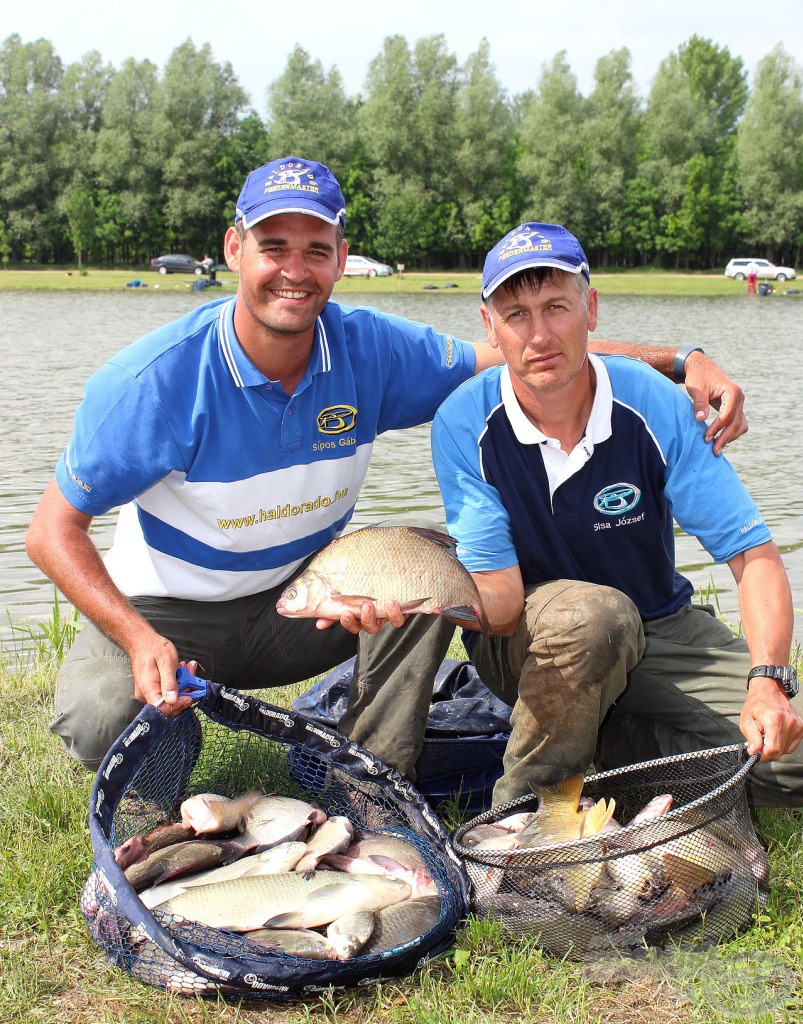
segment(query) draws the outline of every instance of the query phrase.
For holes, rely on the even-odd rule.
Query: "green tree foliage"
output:
[[[531,96],[524,109],[521,131],[522,154],[519,159],[519,170],[526,189],[524,220],[562,223],[579,237],[585,237],[587,226],[585,187],[589,176],[583,133],[587,102],[578,91],[576,78],[567,63],[565,51],[561,51],[543,69],[536,92]]]
[[[50,43],[43,39],[24,44],[18,34],[5,39],[0,52],[0,206],[11,260],[30,259],[41,262],[56,249],[58,217],[56,210],[60,181],[56,156],[63,131],[63,101],[59,91],[63,75],[62,63]]]
[[[612,52],[598,61],[595,71],[595,86],[589,98],[582,126],[586,180],[583,191],[587,209],[583,219],[587,226],[584,238],[586,250],[593,262],[606,266],[611,261],[614,253],[620,254],[625,244],[627,198],[629,185],[635,177],[638,166],[642,113],[631,70],[631,57],[627,48]],[[647,249],[651,249],[654,241],[651,237]]]
[[[229,63],[219,65],[213,59],[209,43],[197,50],[190,39],[172,51],[164,70],[164,74],[155,91],[157,148],[162,154],[163,212],[169,246],[199,251],[220,246],[220,238],[210,238],[209,225],[218,223],[219,207],[215,186],[214,169],[226,140],[236,133],[247,99]]]
[[[289,56],[285,70],[268,88],[268,115],[267,124],[270,140],[270,159],[293,155],[322,162],[338,173],[347,166],[354,139],[354,104],[345,96],[340,71],[333,67],[327,73],[319,60],[313,61],[308,53],[297,45]]]
[[[798,257],[803,239],[803,158],[800,141],[803,130],[803,74],[799,65],[779,44],[759,63],[753,88],[738,135],[738,158],[741,183],[744,194],[747,234],[754,246],[767,245],[771,258],[779,258],[783,252]]]
[[[645,100],[637,94],[627,49],[614,50],[597,61],[593,89],[584,97],[563,52],[544,65],[531,90],[509,97],[498,80],[487,39],[461,64],[440,34],[409,41],[400,35],[388,36],[369,67],[362,93],[347,97],[339,72],[297,46],[267,86],[267,121],[251,108],[230,64],[216,62],[209,45],[180,44],[161,69],[149,61],[127,60],[116,70],[93,50],[65,68],[50,42],[10,36],[0,45],[0,261],[140,264],[166,250],[219,255],[245,175],[268,159],[291,154],[328,163],[340,181],[348,205],[347,234],[352,250],[412,266],[479,267],[485,252],[507,230],[524,219],[560,221],[580,236],[594,266],[653,264],[721,268],[729,257],[748,252],[794,263],[803,243],[803,71],[780,46],[762,60],[750,90],[742,59],[710,40],[693,35],[661,62]]]
[[[161,148],[162,126],[157,117],[154,100],[159,70],[149,61],[138,62],[130,57],[110,81],[104,105],[93,161],[93,170],[96,177],[98,222],[96,232],[105,260],[112,262],[135,262],[145,260],[162,246],[162,161]]]
[[[657,251],[673,257],[676,265],[689,265],[696,261],[705,264],[735,244],[736,237],[724,235],[723,226],[735,224],[734,210],[724,207],[724,201],[736,195],[725,183],[733,152],[735,124],[743,109],[747,92],[746,78],[741,59],[732,57],[727,49],[695,36],[663,60],[653,81],[645,116],[645,156],[639,171],[651,182],[658,200],[655,214],[659,226],[655,240]]]
[[[513,114],[505,92],[497,79],[490,57],[490,49],[487,39],[483,39],[476,52],[470,55],[461,73],[455,114],[457,187],[456,191],[458,212],[465,242],[459,253],[467,257],[467,249],[477,262],[510,227],[517,214],[521,200],[516,175],[517,142],[513,127]]]

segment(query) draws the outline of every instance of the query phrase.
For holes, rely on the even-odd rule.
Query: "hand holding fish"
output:
[[[388,622],[396,628],[403,626],[407,620],[407,616],[402,611],[397,600],[389,600],[382,613],[377,608],[372,601],[365,601],[358,612],[349,609],[344,611],[338,619],[320,618],[316,619],[316,628],[321,629],[326,629],[337,623],[355,635],[362,631],[374,635]]]
[[[795,750],[803,738],[803,721],[792,706],[788,698],[781,691],[774,679],[753,679],[740,718],[740,729],[747,742],[747,750],[750,755],[760,752],[762,762],[775,761],[784,754]]]

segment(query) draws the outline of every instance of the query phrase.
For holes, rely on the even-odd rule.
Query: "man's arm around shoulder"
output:
[[[104,633],[130,656],[134,678],[134,696],[139,702],[156,704],[163,696],[175,714],[191,704],[189,698],[177,698],[176,679],[178,655],[171,641],[157,633],[133,607],[112,581],[97,549],[89,536],[89,528],[93,517],[76,509],[63,495],[54,476],[44,492],[30,524],[26,539],[26,550],[30,558],[56,585],[65,596]]]

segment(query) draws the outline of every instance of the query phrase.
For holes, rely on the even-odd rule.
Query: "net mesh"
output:
[[[756,758],[745,761],[744,747],[736,745],[666,758],[594,775],[584,780],[583,797],[616,800],[615,818],[625,826],[579,840],[505,850],[479,849],[471,843],[487,832],[472,830],[499,822],[513,814],[539,810],[538,797],[524,797],[472,819],[454,835],[454,849],[464,860],[471,882],[471,906],[476,914],[499,920],[511,934],[539,934],[541,946],[556,955],[582,959],[617,950],[631,951],[646,945],[723,941],[750,924],[753,916],[767,904],[769,866],[750,819],[744,788],[745,778]],[[649,801],[671,793],[672,810],[639,824],[626,825]]]
[[[92,936],[112,962],[148,984],[187,994],[220,992],[225,996],[273,1000],[305,991],[357,984],[410,972],[427,955],[447,947],[455,924],[466,912],[467,885],[463,871],[438,820],[406,780],[333,731],[317,728],[310,734],[305,718],[249,698],[241,702],[251,719],[246,723],[226,718],[221,700],[211,710],[206,700],[167,725],[164,717],[148,708],[111,750],[98,774],[90,810],[95,862],[80,902]],[[179,806],[186,797],[207,791],[230,797],[252,790],[312,801],[329,815],[346,815],[356,831],[392,835],[416,848],[437,887],[441,909],[434,924],[398,947],[340,962],[312,960],[256,945],[243,935],[186,921],[144,907],[114,862],[113,850],[134,837],[148,835],[158,824],[179,819]],[[254,719],[261,715],[278,731],[288,734],[279,736],[262,732]],[[125,747],[133,732],[140,749],[131,757]],[[114,791],[114,774],[125,767],[129,774]]]

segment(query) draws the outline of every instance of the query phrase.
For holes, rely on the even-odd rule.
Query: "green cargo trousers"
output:
[[[276,603],[287,582],[269,591],[227,602],[198,602],[165,598],[133,598],[131,604],[163,635],[172,640],[182,661],[198,660],[199,675],[224,685],[243,690],[280,686],[305,681],[357,656],[346,715],[340,721],[339,730],[415,782],[415,765],[422,748],[434,677],[454,634],[454,625],[437,615],[412,615],[400,630],[386,624],[376,635],[353,635],[337,624],[321,632],[313,619],[290,619],[277,614]],[[97,771],[109,747],[141,709],[133,694],[133,676],[127,654],[90,623],[86,623],[65,659],[56,679],[55,716],[49,728],[61,738],[69,753],[90,771]],[[435,523],[415,523],[437,530]]]
[[[710,606],[688,605],[666,618],[642,622],[632,601],[618,590],[575,581],[562,580],[526,588],[525,609],[514,637],[477,639],[471,655],[488,687],[512,707],[512,731],[504,761],[504,774],[494,789],[495,806],[531,791],[531,784],[550,784],[593,765],[601,771],[646,760],[744,741],[738,725],[751,663],[747,645],[718,620]],[[803,745],[780,760],[757,765],[748,779],[748,795],[754,806],[803,806]]]

